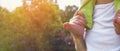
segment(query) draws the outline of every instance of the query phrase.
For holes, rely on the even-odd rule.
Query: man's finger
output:
[[[87,25],[87,23],[86,19],[78,15],[76,16],[71,19],[70,20],[70,21],[79,20],[80,20],[86,23]]]
[[[115,15],[115,18],[119,18],[117,17],[120,16],[120,10],[118,10]]]
[[[119,25],[120,23],[120,17],[118,17],[117,22]]]
[[[80,26],[85,27],[86,25],[87,24],[83,21],[79,20],[75,21],[74,22],[74,23]]]
[[[116,21],[119,25],[120,23],[120,10],[118,10],[118,12],[116,14]]]
[[[80,11],[75,11],[77,12],[73,15],[76,16],[78,15],[85,18],[84,14]]]
[[[85,18],[84,14],[80,11],[78,11],[78,15],[84,18]]]
[[[118,10],[115,15],[114,20],[113,18],[114,23],[120,23],[120,10]]]

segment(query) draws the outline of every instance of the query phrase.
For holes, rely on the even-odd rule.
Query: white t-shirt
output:
[[[113,19],[115,15],[114,6],[114,2],[110,2],[112,3],[105,4],[95,5],[93,19],[93,28],[92,29],[87,31],[86,33],[86,37],[85,38],[87,47],[87,51],[120,51],[120,35],[117,35],[114,29],[113,20]]]

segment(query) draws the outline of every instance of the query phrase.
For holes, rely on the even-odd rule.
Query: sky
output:
[[[64,7],[68,5],[73,5],[80,6],[80,0],[58,0],[59,7],[62,9],[66,8]]]
[[[22,5],[22,0],[0,0],[0,6],[1,6],[8,9],[10,11],[14,10],[15,8]],[[65,7],[65,6],[70,5],[74,5],[79,6],[80,4],[80,0],[58,0],[58,4],[61,10],[62,8],[64,11]]]

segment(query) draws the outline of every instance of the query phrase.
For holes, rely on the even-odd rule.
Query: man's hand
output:
[[[87,20],[86,22],[85,17],[83,13],[79,11],[77,11],[72,19],[70,19],[70,22],[68,22],[64,23],[64,28],[75,35],[80,36],[78,37],[82,37],[84,33],[84,29],[87,24]]]
[[[114,23],[116,33],[120,35],[120,9],[116,14],[113,21]]]
[[[83,37],[85,27],[87,24],[87,20],[86,22],[85,17],[83,13],[79,11],[77,11],[74,16],[70,21],[71,22],[68,22],[64,23],[64,28],[70,32],[71,32],[71,34],[73,37],[74,42],[76,50],[77,51],[86,51],[87,47],[86,49],[86,45]]]

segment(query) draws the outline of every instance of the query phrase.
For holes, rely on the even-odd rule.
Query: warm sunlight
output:
[[[59,7],[62,9],[65,9],[65,6],[70,5],[74,5],[79,6],[80,4],[80,0],[58,0]]]
[[[17,6],[21,6],[22,4],[22,0],[0,0],[0,6],[4,7],[11,11],[15,9]],[[74,5],[79,6],[80,4],[80,0],[58,0],[58,3],[57,4],[59,5],[60,9],[65,9],[65,6],[70,5]]]
[[[6,8],[11,11],[15,9],[17,6],[21,6],[22,4],[21,0],[0,0],[0,6],[4,7],[5,8]]]
[[[75,51],[74,42],[73,44],[72,38],[68,32],[63,27],[63,23],[67,21],[69,21],[70,18],[73,17],[74,13],[75,13],[79,6],[79,0],[55,0],[58,2],[54,2],[54,0],[30,0],[32,1],[24,0],[25,1],[19,0],[0,0],[0,51]],[[51,3],[52,2],[54,3]],[[75,6],[76,5],[78,6]],[[63,9],[65,10],[62,10]]]
[[[92,0],[0,0],[0,51],[120,51],[120,9],[120,0],[98,0],[100,1]]]

